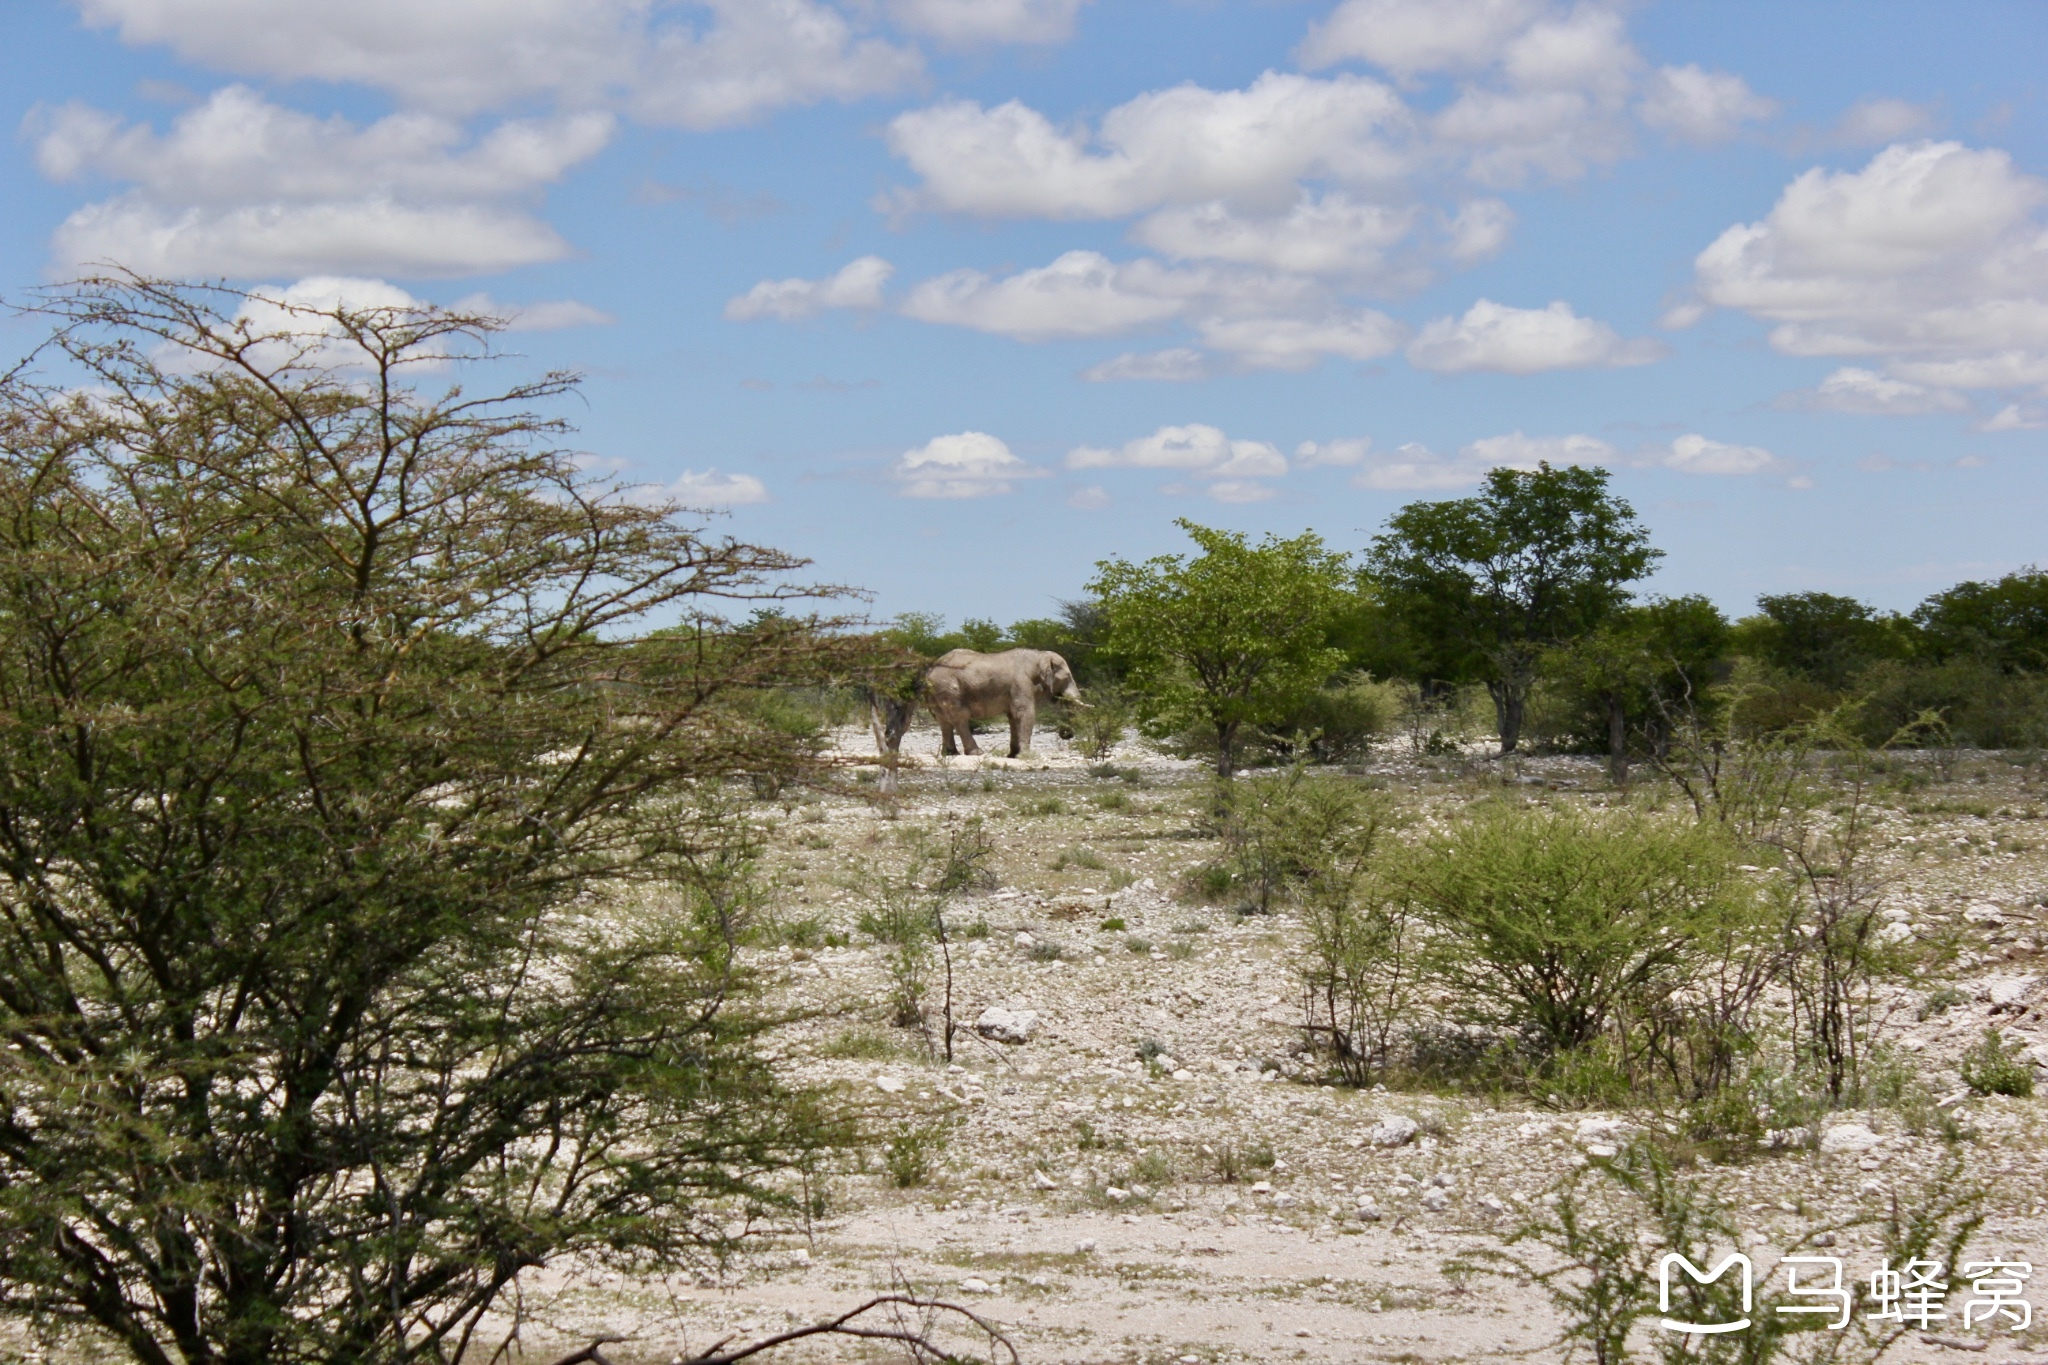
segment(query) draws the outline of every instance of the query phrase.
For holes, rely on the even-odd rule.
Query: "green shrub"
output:
[[[1254,776],[1218,788],[1217,827],[1224,852],[1197,873],[1197,884],[1214,897],[1231,890],[1243,896],[1250,910],[1263,914],[1360,843],[1370,846],[1387,820],[1387,806],[1380,796],[1350,779],[1310,775],[1298,766],[1280,774]]]
[[[1064,850],[1053,862],[1053,870],[1063,870],[1069,867],[1076,867],[1092,870],[1106,870],[1108,865],[1101,856],[1092,850],[1082,846]]]
[[[2008,1042],[1994,1029],[1987,1029],[1981,1041],[1964,1056],[1961,1062],[1961,1077],[1972,1092],[1982,1095],[2002,1095],[2029,1098],[2034,1092],[2033,1070],[2024,1055],[2024,1045],[2016,1040]]]
[[[1087,690],[1085,707],[1070,708],[1066,713],[1077,745],[1087,757],[1099,761],[1108,758],[1122,740],[1134,717],[1129,699],[1121,690],[1109,685],[1097,685]]]
[[[1132,804],[1127,794],[1121,791],[1110,791],[1092,794],[1089,798],[1092,804],[1101,810],[1119,812],[1129,810]]]
[[[1161,1187],[1172,1184],[1176,1178],[1176,1169],[1170,1154],[1162,1148],[1149,1148],[1132,1161],[1127,1172],[1130,1181],[1154,1187]]]
[[[941,1125],[927,1125],[902,1129],[890,1137],[884,1146],[883,1163],[892,1183],[899,1188],[911,1188],[927,1184],[935,1169],[938,1156],[945,1146],[949,1135]]]
[[[1465,1021],[1520,1038],[1538,1061],[1590,1067],[1600,1055],[1586,1051],[1625,1021],[1634,1040],[1668,1042],[1696,1023],[1740,1034],[1747,1018],[1701,1018],[1718,1012],[1680,993],[1707,980],[1696,975],[1710,957],[1730,963],[1754,959],[1768,923],[1759,891],[1735,872],[1730,844],[1718,829],[1636,814],[1496,806],[1479,810],[1430,843],[1399,872],[1399,884],[1415,909],[1435,931],[1423,969],[1459,1001]]]
[[[1060,815],[1066,813],[1066,803],[1058,796],[1048,796],[1026,802],[1023,809],[1025,814],[1040,817]]]
[[[1303,756],[1320,764],[1342,763],[1368,754],[1376,741],[1392,733],[1402,705],[1401,691],[1396,685],[1373,680],[1369,674],[1360,671],[1319,689],[1281,721],[1260,728],[1252,738],[1252,747],[1283,761]]]
[[[1102,921],[1099,927],[1102,932],[1122,932],[1126,927],[1126,922],[1120,917],[1112,917]]]

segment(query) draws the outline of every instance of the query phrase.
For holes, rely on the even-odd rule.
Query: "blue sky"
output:
[[[579,443],[630,476],[724,510],[729,530],[813,557],[819,577],[873,590],[875,610],[1018,619],[1079,593],[1096,560],[1179,548],[1176,516],[1258,532],[1311,529],[1354,551],[1404,502],[1460,494],[1493,465],[1570,460],[1604,465],[1667,552],[1654,589],[1706,593],[1739,614],[1762,592],[1820,588],[1904,608],[1936,588],[2041,560],[2048,473],[2048,8],[2037,4],[1553,3],[1543,0],[384,0],[23,0],[0,9],[0,71],[19,135],[1,149],[0,288],[14,296],[95,260],[315,297],[485,301],[518,317],[512,365],[583,371]],[[18,319],[0,325],[11,351],[34,340]]]

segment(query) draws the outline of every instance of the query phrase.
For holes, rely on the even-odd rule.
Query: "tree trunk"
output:
[[[1515,752],[1517,747],[1526,709],[1528,686],[1527,681],[1511,679],[1487,682],[1488,692],[1495,704],[1502,756]]]
[[[1219,778],[1228,779],[1234,774],[1234,745],[1239,726],[1238,722],[1216,722],[1218,749],[1216,771]]]
[[[1627,747],[1627,718],[1622,696],[1611,693],[1606,700],[1609,737],[1608,772],[1611,784],[1620,789],[1627,785],[1629,770]]]

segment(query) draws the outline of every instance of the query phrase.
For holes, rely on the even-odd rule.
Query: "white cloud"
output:
[[[1086,485],[1074,490],[1066,499],[1067,505],[1082,510],[1099,510],[1110,505],[1113,499],[1106,489],[1098,485]]]
[[[858,38],[843,14],[815,0],[707,0],[715,22],[700,32],[676,24],[657,27],[635,50],[639,58],[628,108],[642,121],[702,130],[752,122],[777,109],[829,100],[848,102],[900,89],[919,78],[923,64],[915,52],[875,38]]]
[[[983,432],[969,431],[939,437],[900,456],[890,468],[903,496],[928,499],[963,499],[1011,493],[1013,480],[1042,476],[1048,472],[1019,459],[1001,439]]]
[[[899,25],[950,44],[963,45],[990,43],[1055,43],[1070,38],[1078,11],[1088,0],[890,0],[889,12]]]
[[[745,473],[723,473],[714,468],[701,471],[687,471],[660,490],[662,495],[685,507],[696,508],[721,508],[764,503],[770,498],[761,479]]]
[[[1518,430],[1510,434],[1476,440],[1461,451],[1463,457],[1485,467],[1505,467],[1532,471],[1545,462],[1554,465],[1604,465],[1616,462],[1616,451],[1607,442],[1582,434],[1548,437],[1528,437]]]
[[[1927,386],[1858,367],[1843,367],[1827,375],[1815,389],[1787,394],[1779,405],[1841,412],[1880,415],[1910,415],[1968,411],[1971,405],[1962,394],[1952,389]]]
[[[1403,77],[1432,72],[1474,70],[1496,61],[1510,41],[1544,11],[1543,0],[1345,0],[1328,18],[1312,26],[1297,55],[1305,67],[1312,70],[1352,59],[1369,62]]]
[[[1578,316],[1561,300],[1541,309],[1518,309],[1480,298],[1461,318],[1440,318],[1428,324],[1408,347],[1408,359],[1419,368],[1443,372],[1486,370],[1525,374],[1557,369],[1636,365],[1656,360],[1667,352],[1661,343],[1648,339],[1623,339],[1606,323]]]
[[[1297,370],[1310,368],[1328,356],[1364,361],[1378,358],[1397,350],[1406,330],[1390,317],[1370,309],[1347,314],[1333,314],[1318,318],[1266,317],[1229,318],[1215,317],[1202,320],[1197,329],[1206,346],[1231,354],[1240,364],[1250,369]]]
[[[1294,453],[1295,463],[1302,467],[1352,467],[1364,463],[1371,451],[1373,442],[1370,438],[1344,438],[1324,443],[1305,441],[1299,444]]]
[[[1178,316],[1206,289],[1207,279],[1145,260],[1118,264],[1093,251],[1070,251],[1049,264],[997,279],[977,270],[958,270],[917,284],[904,301],[901,312],[920,321],[966,326],[1029,341],[1120,334]]]
[[[1315,198],[1304,196],[1282,215],[1243,216],[1222,200],[1159,210],[1140,222],[1131,234],[1138,243],[1182,259],[1214,260],[1308,274],[1380,276],[1388,271],[1387,253],[1407,239],[1419,216],[1419,209],[1356,202],[1339,192]]]
[[[1221,502],[1251,502],[1271,496],[1271,490],[1256,480],[1284,475],[1288,469],[1287,461],[1274,446],[1264,442],[1231,439],[1220,429],[1202,423],[1164,427],[1150,435],[1129,441],[1119,448],[1076,447],[1066,455],[1068,469],[1128,468],[1185,471],[1204,481],[1204,491]]]
[[[2033,430],[2048,426],[2048,414],[2039,410],[2023,409],[2019,404],[2008,404],[1992,416],[1979,424],[1977,429],[1986,432],[2021,430]]]
[[[273,104],[245,86],[228,86],[178,116],[165,134],[77,104],[34,114],[29,121],[39,166],[53,180],[104,178],[131,184],[126,193],[75,211],[56,232],[56,253],[66,265],[106,259],[165,274],[235,276],[304,270],[427,275],[493,271],[564,256],[568,245],[519,204],[604,148],[614,123],[603,113],[504,122],[472,140],[456,122],[436,115],[400,112],[360,127],[340,117],[320,118]]]
[[[1872,97],[1861,100],[1846,111],[1832,130],[1828,140],[1838,145],[1857,147],[1879,146],[1924,133],[1934,125],[1931,109],[1901,99]]]
[[[529,304],[517,304],[498,301],[486,292],[458,298],[450,307],[456,311],[487,314],[504,320],[507,331],[518,332],[546,331],[588,326],[611,325],[617,321],[615,315],[573,299],[545,301]]]
[[[130,45],[166,45],[185,59],[217,69],[284,80],[311,79],[385,89],[408,105],[465,115],[545,98],[576,108],[623,104],[645,120],[702,129],[748,121],[781,106],[857,98],[899,88],[917,78],[923,66],[914,51],[857,34],[844,15],[816,0],[708,0],[681,6],[655,6],[644,0],[277,0],[77,0],[88,24],[114,28]]]
[[[528,216],[476,205],[409,206],[378,199],[335,204],[249,206],[229,208],[173,208],[128,195],[77,210],[56,230],[52,250],[65,268],[112,261],[146,274],[181,277],[282,275],[321,270],[431,277],[493,272],[564,258],[571,249],[550,227]]]
[[[1150,352],[1127,352],[1092,366],[1082,372],[1081,376],[1086,382],[1145,381],[1188,382],[1206,378],[1211,372],[1207,358],[1197,349],[1182,347]]]
[[[1644,123],[1696,143],[1720,142],[1736,134],[1744,123],[1766,120],[1778,110],[1775,102],[1754,93],[1740,77],[1729,73],[1710,72],[1694,64],[1660,67],[1641,100],[1640,113]]]
[[[1769,336],[1774,347],[1791,355],[1891,356],[1894,373],[1921,382],[1973,388],[1971,367],[2026,373],[2048,356],[2048,235],[2040,218],[2048,184],[2016,171],[2002,150],[1973,151],[1954,142],[1889,146],[1859,172],[1808,171],[1791,182],[1765,220],[1728,228],[1696,260],[1696,287],[1705,302],[1743,310],[1776,324]],[[1948,378],[1932,378],[1927,366],[1961,362]]]
[[[1475,461],[1447,458],[1419,443],[1407,443],[1384,456],[1376,458],[1351,479],[1353,487],[1382,491],[1429,491],[1459,488],[1476,483],[1483,474],[1486,466]]]
[[[884,259],[870,255],[853,260],[831,277],[821,280],[794,278],[756,283],[747,293],[727,301],[723,315],[730,320],[751,320],[765,317],[792,320],[808,317],[828,308],[878,309],[883,303],[883,289],[895,268]]]
[[[1505,246],[1515,221],[1515,214],[1505,203],[1494,199],[1480,199],[1467,202],[1446,222],[1447,254],[1454,260],[1468,264],[1492,256]]]
[[[1322,175],[1352,184],[1385,183],[1398,175],[1407,163],[1384,138],[1408,120],[1400,98],[1380,82],[1348,75],[1328,80],[1268,71],[1243,90],[1214,91],[1190,84],[1145,94],[1108,111],[1096,132],[1057,129],[1044,115],[1014,100],[990,109],[969,101],[950,101],[900,115],[889,124],[889,145],[924,181],[899,201],[903,205],[983,215],[1082,219],[1122,217],[1166,205],[1228,199],[1241,207],[1277,209],[1296,200],[1301,178]]]
[[[1655,462],[1667,468],[1690,474],[1714,476],[1732,476],[1784,471],[1785,463],[1765,448],[1714,441],[1699,434],[1687,434],[1676,438],[1669,446],[1653,451]]]
[[[403,313],[423,306],[422,301],[400,287],[380,279],[339,276],[310,276],[285,286],[266,285],[253,288],[236,311],[235,322],[254,343],[250,355],[257,363],[272,367],[291,365],[345,370],[368,368],[375,358],[354,341],[336,319],[320,315],[344,309],[358,312]],[[446,357],[446,351],[423,351],[419,358],[432,367]]]

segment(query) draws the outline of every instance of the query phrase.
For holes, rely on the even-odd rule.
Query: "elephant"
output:
[[[970,722],[1005,714],[1010,721],[1010,757],[1014,758],[1030,747],[1038,704],[1058,700],[1085,707],[1066,659],[1054,652],[1019,647],[990,655],[962,648],[947,652],[926,671],[921,694],[942,729],[942,754],[979,754]]]

